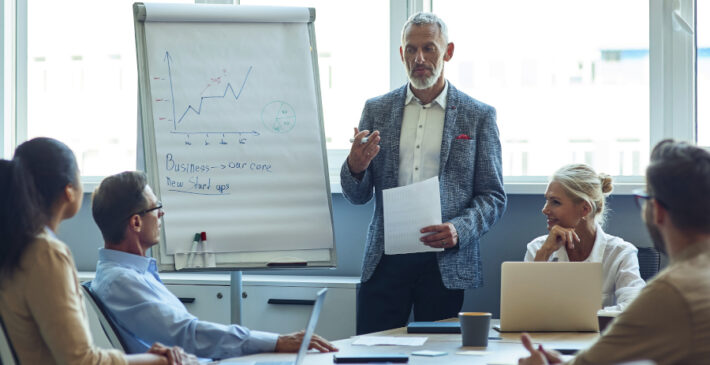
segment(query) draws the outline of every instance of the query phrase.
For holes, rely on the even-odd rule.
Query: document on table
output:
[[[381,345],[411,346],[422,346],[426,341],[428,337],[418,337],[408,336],[404,337],[390,336],[361,336],[352,343],[352,345],[372,346]]]
[[[422,235],[419,230],[425,226],[442,224],[441,207],[438,176],[420,182],[400,187],[383,190],[384,233],[385,237],[385,254],[398,254],[443,251],[443,248],[433,248],[424,244],[419,240]]]

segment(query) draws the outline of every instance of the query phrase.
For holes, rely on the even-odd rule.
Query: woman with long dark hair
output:
[[[188,356],[178,347],[168,348],[156,343],[146,354],[126,355],[117,350],[99,349],[93,345],[78,277],[70,249],[54,235],[61,222],[74,216],[81,206],[83,194],[78,167],[73,153],[65,144],[50,138],[36,138],[18,146],[12,161],[0,160],[0,313],[20,364],[178,364],[192,362],[195,357]]]

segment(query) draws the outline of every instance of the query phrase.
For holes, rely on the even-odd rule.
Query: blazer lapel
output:
[[[399,148],[401,133],[401,128],[403,120],[403,115],[404,103],[406,96],[406,89],[409,85],[405,83],[405,86],[400,88],[394,98],[390,116],[390,124],[386,126],[390,132],[389,137],[385,143],[387,150],[386,156],[392,156],[386,160],[386,164],[388,165],[385,171],[391,171],[394,173],[391,174],[392,180],[386,182],[387,188],[392,187],[396,187],[398,183],[399,155]]]
[[[443,172],[446,165],[454,136],[455,127],[458,110],[459,96],[458,91],[449,81],[449,88],[447,94],[447,99],[443,132],[442,137],[442,142],[440,154],[440,169],[439,173],[440,181],[443,176]]]

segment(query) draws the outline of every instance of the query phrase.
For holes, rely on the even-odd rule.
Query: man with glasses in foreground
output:
[[[652,151],[651,162],[646,171],[647,191],[634,192],[642,211],[642,215],[656,249],[668,255],[671,264],[651,280],[638,296],[589,349],[581,352],[568,363],[573,364],[613,364],[641,359],[652,360],[658,364],[710,364],[710,153],[700,148],[685,144],[666,140],[659,143]],[[535,347],[527,334],[523,334],[522,342],[532,356],[518,360],[520,364],[534,364],[563,363],[558,353],[546,350],[541,346]]]
[[[104,179],[94,193],[92,203],[92,214],[103,235],[105,246],[99,252],[96,274],[91,287],[108,310],[126,344],[128,353],[145,352],[151,343],[158,341],[170,346],[179,344],[188,352],[203,358],[221,359],[262,352],[297,352],[303,337],[303,332],[284,335],[255,331],[236,325],[226,325],[202,321],[189,313],[179,299],[166,288],[159,277],[155,259],[146,256],[146,251],[160,240],[161,217],[165,214],[160,203],[147,182],[145,175],[139,172],[124,172]],[[323,352],[336,351],[335,347],[321,337],[314,335],[309,346]]]

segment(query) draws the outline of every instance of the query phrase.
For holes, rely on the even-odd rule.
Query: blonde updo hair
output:
[[[609,175],[602,173],[597,174],[592,168],[584,164],[571,164],[562,167],[554,173],[551,180],[560,183],[570,198],[571,198],[577,203],[584,201],[588,203],[591,207],[595,221],[600,225],[604,225],[607,216],[606,201],[606,197],[613,191],[612,179]]]

